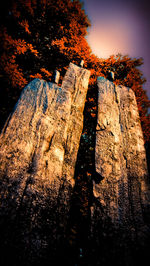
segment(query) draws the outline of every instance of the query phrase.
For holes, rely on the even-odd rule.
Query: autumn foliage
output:
[[[136,98],[140,116],[145,142],[149,142],[150,138],[150,114],[148,113],[148,109],[150,106],[150,102],[147,96],[146,92],[143,88],[143,85],[146,81],[139,67],[143,64],[143,59],[141,58],[131,58],[128,56],[119,54],[117,55],[113,55],[111,56],[107,59],[100,59],[93,55],[90,56],[91,62],[89,62],[88,67],[91,68],[91,74],[92,74],[90,82],[90,85],[92,92],[96,86],[96,80],[98,75],[103,76],[107,78],[108,76],[109,70],[114,71],[115,75],[114,79],[114,83],[118,85],[124,85],[124,86],[132,88],[132,89],[135,93]],[[90,101],[91,103],[91,98]]]
[[[91,71],[91,75],[85,112],[88,120],[87,125],[95,123],[97,108],[97,103],[96,80],[99,75],[107,77],[109,69],[115,71],[115,83],[127,86],[133,89],[136,95],[144,136],[145,142],[149,142],[150,136],[149,130],[150,128],[150,116],[148,113],[148,107],[150,107],[150,102],[147,97],[146,93],[143,88],[145,80],[139,66],[143,64],[142,58],[130,58],[129,56],[113,55],[107,59],[103,59],[99,58],[93,54],[86,40],[87,30],[90,25],[88,18],[85,13],[82,3],[78,0],[29,0],[27,1],[19,0],[5,2],[4,8],[1,12],[1,24],[0,37],[1,43],[0,54],[1,58],[0,62],[1,72],[0,76],[2,89],[1,90],[1,108],[2,124],[11,110],[14,104],[17,100],[23,87],[34,78],[40,78],[51,81],[53,70],[56,69],[61,72],[61,81],[70,61],[79,65],[81,59],[84,59],[84,66]],[[85,128],[85,132],[89,130]]]
[[[92,182],[94,178],[96,182],[95,165],[95,143],[97,112],[97,87],[96,82],[98,76],[108,77],[108,71],[111,70],[115,72],[115,76],[114,83],[123,85],[132,88],[135,93],[137,101],[147,152],[150,145],[150,115],[147,110],[150,106],[150,102],[143,87],[145,80],[139,66],[143,64],[143,58],[131,58],[125,55],[113,55],[106,59],[99,58],[93,54],[86,40],[87,30],[90,25],[89,20],[85,13],[82,3],[78,0],[5,0],[0,11],[0,21],[1,25],[0,30],[0,80],[1,84],[0,91],[0,128],[2,128],[8,116],[11,112],[24,86],[34,78],[44,79],[48,81],[52,81],[53,70],[57,69],[61,73],[60,84],[70,62],[79,65],[81,60],[84,59],[84,67],[90,70],[91,74],[84,112],[84,124],[78,155],[75,172],[75,184],[73,201],[71,213],[71,229],[69,233],[69,239],[73,242],[78,241],[80,248],[88,243],[88,234],[90,219],[90,209],[93,195]],[[16,254],[18,260],[20,252],[28,256],[20,246],[10,246],[7,252],[14,249],[17,250]],[[52,254],[49,247],[47,257],[51,259]],[[75,255],[74,249],[71,255],[68,252],[67,256]],[[46,211],[48,216],[49,198]],[[98,249],[98,253],[101,252],[101,245]],[[6,223],[6,231],[10,230]],[[94,245],[93,241],[90,250],[91,251]],[[111,249],[111,243],[107,246]],[[66,248],[61,246],[62,251]],[[43,230],[46,228],[44,223]],[[42,254],[47,258],[45,253]],[[24,224],[26,227],[26,219]],[[47,234],[49,236],[49,228]]]

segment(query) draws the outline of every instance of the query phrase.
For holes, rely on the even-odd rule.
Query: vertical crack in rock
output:
[[[76,260],[75,262],[79,260],[80,265],[80,260],[85,262],[86,265],[92,265],[93,262],[90,257],[92,247],[90,243],[90,223],[91,219],[90,208],[92,204],[93,199],[92,182],[92,178],[99,181],[101,175],[95,173],[95,158],[94,154],[95,148],[95,140],[96,118],[97,108],[96,104],[97,100],[97,91],[96,88],[88,90],[84,112],[83,128],[76,162],[75,173],[75,185],[73,191],[71,203],[70,214],[70,222],[69,233],[68,237],[71,248],[72,253],[72,257],[76,256]],[[82,250],[82,258],[80,258],[80,253]]]
[[[77,67],[72,71],[76,72],[73,75],[75,80],[74,85],[72,88],[72,100],[70,116],[68,124],[67,135],[67,139],[65,147],[64,163],[63,168],[63,177],[64,179],[69,181],[73,186],[74,184],[74,174],[77,155],[78,150],[80,141],[80,139],[83,127],[83,113],[85,102],[87,91],[90,72],[82,68]],[[72,75],[66,75],[64,79],[62,84],[62,88],[66,88],[66,83],[71,83],[72,81]]]
[[[10,119],[0,137],[0,171],[1,193],[1,206],[0,210],[1,220],[1,233],[3,229],[3,235],[1,242],[4,252],[11,246],[15,248],[10,251],[16,254],[17,252],[16,247],[21,247],[18,255],[26,265],[43,262],[43,255],[47,252],[49,260],[53,263],[54,258],[56,259],[60,247],[65,245],[67,223],[71,197],[74,184],[74,173],[77,154],[83,126],[83,113],[90,72],[71,63],[63,80],[61,88],[55,84],[36,79],[31,82],[25,87]],[[14,254],[15,265],[19,265],[19,259],[17,262]],[[9,241],[4,245],[4,239]],[[14,230],[11,228],[14,224]]]
[[[130,89],[122,86],[118,86],[102,77],[99,77],[97,81],[98,89],[98,111],[96,137],[95,158],[95,162],[96,172],[100,174],[103,178],[99,183],[93,182],[93,191],[96,201],[91,209],[92,215],[92,224],[91,228],[94,240],[101,245],[110,241],[112,248],[110,254],[110,258],[114,258],[116,252],[116,261],[119,252],[123,252],[123,256],[120,262],[123,265],[126,253],[128,253],[126,265],[130,265],[135,255],[138,255],[138,250],[142,249],[142,251],[147,248],[149,233],[149,225],[144,218],[149,216],[149,202],[150,198],[146,160],[142,131],[134,92]],[[104,248],[102,251],[107,263],[107,257]],[[101,212],[103,208],[104,213]],[[95,250],[97,248],[95,243]]]

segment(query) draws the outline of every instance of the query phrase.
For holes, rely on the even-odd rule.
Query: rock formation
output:
[[[147,166],[143,138],[138,110],[134,93],[132,90],[123,86],[118,86],[102,77],[99,77],[97,81],[98,87],[98,112],[96,133],[95,164],[96,171],[99,175],[99,180],[95,183],[93,181],[93,193],[95,198],[95,202],[92,208],[93,232],[96,238],[98,226],[101,231],[101,238],[105,239],[104,235],[113,236],[116,242],[120,241],[117,246],[126,244],[130,247],[132,241],[137,248],[137,245],[144,245],[145,242],[148,235],[149,229],[145,221],[147,216],[149,205],[150,196],[148,186],[148,179]],[[115,239],[115,235],[118,231],[119,236],[119,240]],[[112,249],[116,247],[116,243],[112,245]],[[124,236],[129,239],[124,240]]]
[[[103,77],[98,77],[98,109],[96,133],[95,158],[92,163],[92,167],[86,164],[85,169],[80,170],[75,183],[74,176],[78,150],[83,126],[83,114],[90,72],[82,67],[70,63],[61,87],[57,85],[59,74],[55,75],[55,83],[49,83],[39,79],[35,79],[24,89],[18,102],[4,127],[0,137],[0,182],[1,186],[0,211],[1,252],[4,259],[2,265],[28,266],[39,265],[58,265],[57,260],[64,256],[63,252],[71,247],[72,253],[66,254],[67,258],[70,254],[71,264],[65,261],[64,265],[76,265],[76,257],[83,257],[87,254],[87,263],[81,262],[81,265],[99,265],[108,266],[114,264],[118,266],[137,266],[138,259],[142,263],[145,250],[149,247],[150,231],[149,225],[150,217],[149,203],[150,198],[146,159],[143,138],[135,96],[132,90],[122,86],[118,86]],[[83,157],[82,145],[80,145],[80,152]],[[4,253],[9,253],[11,260]],[[89,219],[91,204],[91,220]],[[74,253],[78,249],[79,254]],[[81,231],[84,226],[85,230]]]
[[[10,245],[15,246],[12,238],[17,239],[18,243],[23,246],[23,251],[25,255],[28,251],[28,260],[34,260],[34,257],[41,256],[42,252],[46,250],[47,246],[52,245],[50,252],[54,251],[56,246],[55,242],[59,240],[60,243],[65,234],[70,197],[74,183],[74,173],[77,154],[83,126],[83,112],[86,96],[90,72],[71,63],[63,80],[61,88],[55,84],[46,82],[38,79],[33,80],[23,91],[19,100],[8,120],[4,128],[0,137],[0,171],[1,193],[1,208],[0,212],[2,225],[8,224],[12,231],[13,225],[18,235],[18,239],[11,234],[13,233],[6,229],[4,233],[4,238],[10,239]],[[28,263],[25,258],[26,264]]]

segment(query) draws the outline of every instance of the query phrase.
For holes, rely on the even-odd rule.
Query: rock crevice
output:
[[[98,255],[98,262],[89,265],[101,265],[108,266],[112,258],[116,258],[114,254],[123,254],[116,265],[122,265],[127,266],[132,265],[132,250],[136,255],[142,245],[144,246],[149,236],[149,205],[150,197],[146,159],[143,138],[135,96],[132,90],[123,86],[118,86],[103,77],[99,77],[97,82],[98,88],[98,103],[97,124],[93,123],[88,133],[86,132],[85,142],[80,140],[83,128],[83,114],[88,86],[90,71],[70,63],[61,87],[53,83],[38,79],[33,80],[24,89],[19,100],[12,113],[8,119],[0,136],[0,175],[1,193],[0,204],[1,231],[3,235],[0,241],[3,250],[11,249],[14,254],[20,246],[19,255],[25,265],[41,265],[44,257],[54,265],[55,260],[68,243],[74,252],[73,245],[79,248],[84,252],[89,250],[87,257]],[[14,265],[21,264],[15,257]],[[77,162],[77,155],[80,144],[79,160]],[[83,162],[83,155],[87,161]],[[3,240],[8,239],[8,244]],[[127,254],[127,262],[124,261]],[[94,128],[96,132],[96,144],[95,135]],[[91,248],[86,247],[91,244]],[[87,146],[83,147],[86,142]]]

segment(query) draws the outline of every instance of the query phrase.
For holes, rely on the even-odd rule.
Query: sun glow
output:
[[[139,23],[139,21],[135,15],[128,13],[125,10],[119,13],[109,12],[105,17],[104,13],[98,17],[96,14],[93,25],[89,30],[89,33],[87,37],[87,40],[93,51],[96,55],[103,58],[107,58],[111,55],[120,53],[124,54],[128,54],[132,56],[136,56],[140,43],[140,38],[141,34],[137,35],[137,31],[141,32],[143,29],[143,25]],[[136,47],[135,45],[136,42]]]

